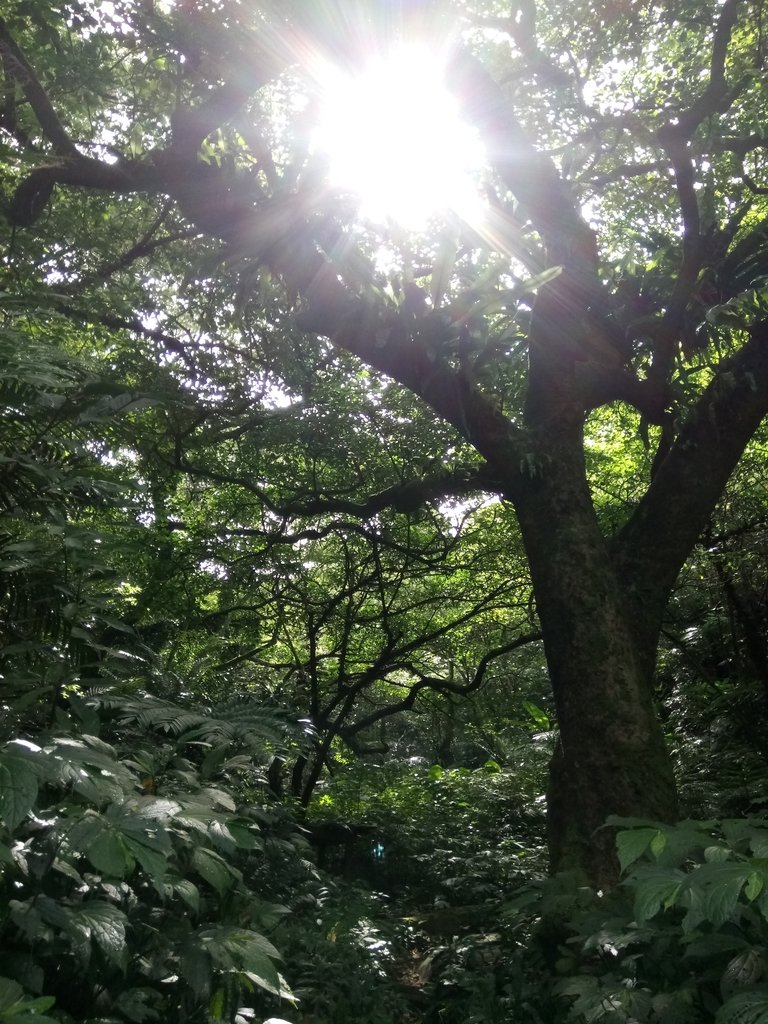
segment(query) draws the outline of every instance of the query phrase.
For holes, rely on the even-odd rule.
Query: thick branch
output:
[[[510,494],[519,481],[521,460],[524,454],[519,430],[465,374],[452,368],[441,353],[450,349],[451,325],[435,321],[429,341],[410,330],[406,322],[396,315],[383,317],[376,306],[354,296],[338,278],[338,272],[309,240],[296,239],[287,247],[276,246],[267,257],[272,269],[280,275],[290,290],[304,297],[305,307],[297,317],[297,325],[306,332],[329,337],[334,343],[405,386],[424,401],[473,445],[486,460],[491,472]]]
[[[704,91],[688,109],[658,131],[658,139],[670,157],[674,171],[683,225],[683,250],[680,268],[655,346],[653,364],[650,375],[657,383],[666,382],[670,377],[674,354],[674,344],[683,326],[685,311],[694,291],[704,256],[698,199],[696,194],[694,168],[688,145],[691,136],[705,119],[728,108],[735,97],[735,91],[729,90],[725,76],[725,62],[740,0],[724,0],[715,30],[710,67],[709,81]]]
[[[76,148],[58,117],[46,93],[22,51],[11,35],[4,20],[0,18],[0,52],[7,73],[13,76],[21,85],[25,95],[45,135],[52,144],[57,152],[63,156],[77,156]]]
[[[455,59],[451,77],[469,120],[478,127],[499,174],[520,202],[545,242],[549,264],[561,266],[561,274],[538,291],[529,338],[529,386],[526,404],[526,422],[533,426],[559,414],[581,417],[586,410],[617,399],[629,401],[655,422],[659,419],[658,389],[638,380],[626,361],[621,338],[617,339],[603,313],[610,305],[598,274],[598,256],[595,234],[584,219],[552,160],[535,149],[514,116],[499,86],[478,62],[464,53]]]
[[[702,121],[720,111],[727,110],[736,94],[728,89],[725,74],[725,60],[740,0],[724,0],[714,35],[709,80],[704,91],[688,109],[658,131],[658,139],[670,158],[674,172],[683,226],[683,249],[680,269],[654,347],[653,363],[649,376],[661,388],[670,378],[673,364],[675,343],[683,327],[686,308],[694,291],[704,256],[698,199],[696,194],[694,168],[688,145],[691,137]]]
[[[211,526],[202,531],[202,536],[207,537],[214,535],[218,537],[245,537],[263,540],[265,549],[280,546],[291,546],[309,541],[321,540],[335,533],[345,538],[352,534],[359,536],[388,550],[397,552],[405,556],[410,562],[432,568],[444,565],[446,557],[455,542],[446,545],[440,549],[417,550],[368,529],[356,522],[334,520],[322,527],[309,527],[289,533],[251,527]],[[182,520],[169,520],[167,526],[168,530],[193,534],[195,530]],[[240,553],[235,561],[242,561],[245,556]],[[221,561],[226,563],[227,559],[222,556]]]
[[[659,139],[669,154],[673,167],[683,226],[682,257],[679,271],[654,345],[653,362],[649,376],[661,387],[665,386],[670,378],[673,365],[675,343],[683,326],[685,311],[695,288],[703,258],[703,240],[701,235],[699,206],[695,188],[695,175],[687,141],[673,128],[667,127],[659,132]]]
[[[661,609],[687,556],[701,534],[745,448],[768,410],[768,320],[752,328],[748,341],[732,358],[723,363],[715,378],[701,396],[634,513],[613,542],[616,562],[628,584],[628,590],[641,605],[647,603]],[[645,589],[639,593],[641,579]]]
[[[469,14],[468,18],[471,24],[478,28],[486,28],[507,33],[515,43],[520,53],[525,59],[528,71],[536,76],[543,85],[566,86],[572,84],[570,76],[539,48],[536,30],[536,13],[534,0],[523,0],[517,3],[517,17],[485,17]]]
[[[749,190],[754,195],[768,195],[768,187],[758,186],[752,177],[746,173],[742,173],[742,180]]]
[[[743,159],[748,152],[763,148],[768,147],[768,136],[754,134],[750,136],[740,137],[725,137],[715,142],[713,148],[715,152],[733,152]]]
[[[462,497],[485,490],[496,490],[487,472],[480,470],[474,472],[459,469],[419,479],[411,480],[396,484],[368,497],[364,501],[358,502],[342,498],[319,497],[288,502],[280,506],[280,513],[286,516],[313,516],[331,513],[340,513],[367,519],[387,509],[403,512],[415,511],[427,503],[450,497]]]
[[[166,206],[141,239],[120,256],[104,264],[90,274],[84,275],[75,287],[79,290],[89,284],[107,280],[115,274],[130,267],[136,261],[178,241],[183,241],[194,237],[198,232],[193,228],[183,229],[159,238],[153,237],[165,219],[168,211]]]
[[[125,194],[138,191],[161,192],[165,183],[161,170],[150,162],[122,162],[107,164],[75,152],[74,156],[69,157],[56,164],[42,165],[31,172],[19,185],[11,201],[8,216],[11,223],[23,227],[31,226],[38,219],[50,198],[55,184]]]
[[[714,35],[709,80],[704,92],[686,111],[679,115],[675,126],[679,135],[683,138],[690,138],[697,127],[708,117],[726,110],[735,97],[734,91],[728,89],[725,74],[725,61],[732,32],[736,22],[740,0],[726,0],[722,5]]]
[[[506,184],[524,206],[533,224],[542,235],[552,263],[578,267],[582,275],[592,280],[596,280],[597,254],[595,236],[580,214],[554,163],[535,149],[511,110],[508,102],[498,85],[479,62],[466,53],[459,53],[451,64],[449,76],[469,123],[476,125],[486,145],[490,157]]]
[[[598,189],[615,182],[622,182],[635,177],[646,176],[664,169],[665,163],[658,161],[629,162],[618,165],[610,171],[595,174],[591,176],[587,175],[578,180],[587,182],[592,188]]]
[[[203,141],[214,131],[231,120],[242,108],[251,96],[275,77],[284,69],[288,62],[275,56],[269,59],[262,55],[259,61],[255,59],[245,72],[241,70],[237,76],[213,92],[208,99],[196,107],[178,109],[172,117],[173,147],[181,159],[189,159],[195,157]]]

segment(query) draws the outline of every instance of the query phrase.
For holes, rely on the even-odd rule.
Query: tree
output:
[[[322,187],[322,171],[307,148],[308,114],[285,102],[286,93],[301,92],[307,46],[335,59],[354,51],[355,28],[383,30],[401,8],[360,1],[349,13],[297,3],[251,7],[235,3],[117,4],[113,15],[76,1],[52,12],[44,4],[21,4],[0,26],[0,45],[6,77],[3,160],[16,178],[8,209],[20,282],[66,293],[54,300],[64,315],[135,333],[191,387],[239,391],[243,406],[265,396],[265,374],[306,399],[327,366],[345,367],[352,385],[332,398],[350,410],[359,362],[401,386],[386,395],[429,431],[434,459],[428,471],[400,473],[390,503],[482,490],[514,505],[529,565],[555,699],[560,738],[547,793],[552,866],[577,866],[602,885],[617,877],[612,836],[602,825],[609,813],[673,820],[677,811],[673,772],[654,704],[653,678],[658,638],[670,591],[768,406],[768,323],[763,285],[766,269],[762,0],[668,6],[662,2],[518,3],[512,11],[490,3],[450,9],[450,18],[465,31],[449,73],[456,95],[484,138],[491,170],[486,244],[472,232],[451,230],[411,249],[424,258],[387,292],[371,258],[376,241],[357,224],[347,201]],[[599,516],[590,488],[601,482],[585,458],[585,434],[621,421],[654,446],[619,521]],[[315,509],[331,514],[366,486],[365,474],[338,479]],[[187,423],[165,441],[181,461],[200,424]],[[245,370],[226,354],[236,328],[250,338]],[[532,284],[510,286],[509,254],[535,274]],[[139,238],[120,249],[119,235],[132,222]],[[419,281],[434,303],[412,307]],[[508,257],[502,270],[489,252],[493,245]]]

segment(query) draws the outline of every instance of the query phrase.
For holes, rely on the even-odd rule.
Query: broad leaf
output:
[[[645,854],[650,848],[652,841],[661,834],[656,828],[637,828],[619,832],[616,837],[616,841],[621,871],[624,872],[633,863]]]
[[[232,887],[234,880],[233,876],[226,862],[217,854],[205,848],[196,848],[192,857],[192,864],[195,869],[221,896]]]
[[[96,869],[111,877],[123,878],[132,872],[135,865],[135,860],[125,839],[105,823],[99,835],[88,845],[86,850],[88,858]]]
[[[738,993],[726,1001],[718,1011],[715,1017],[715,1024],[768,1024],[768,989],[762,988],[761,989]]]
[[[23,819],[36,802],[38,790],[38,780],[37,773],[27,759],[4,751],[0,756],[0,816],[11,833]]]
[[[110,904],[99,901],[89,901],[73,915],[76,926],[93,939],[107,958],[120,966],[124,963],[126,950],[125,930],[126,918],[122,911]]]
[[[635,889],[634,908],[635,917],[639,924],[651,919],[661,910],[674,905],[683,888],[686,880],[685,874],[677,869],[648,868],[640,870],[631,881]]]

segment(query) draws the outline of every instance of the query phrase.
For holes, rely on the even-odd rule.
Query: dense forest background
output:
[[[7,1],[0,8],[0,164],[2,256],[0,303],[0,1024],[203,1022],[483,1024],[574,1022],[768,1024],[768,321],[767,12],[762,1],[328,0]],[[318,146],[318,61],[350,73],[405,42],[443,53],[445,82],[483,146],[474,219],[440,208],[417,228],[365,214],[352,188],[335,185]],[[431,124],[436,108],[392,81],[394,120]],[[406,148],[394,160],[416,177]]]

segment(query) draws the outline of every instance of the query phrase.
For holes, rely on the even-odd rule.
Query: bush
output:
[[[0,912],[2,969],[35,998],[26,1001],[11,985],[0,983],[0,1001],[27,1019],[54,1003],[56,1019],[130,1021],[244,1020],[292,994],[279,971],[280,953],[266,936],[288,910],[272,901],[267,851],[272,830],[271,811],[242,799],[260,770],[243,739],[260,721],[260,711],[245,699],[221,716],[148,697],[111,701],[113,743],[96,735],[100,719],[86,702],[76,699],[56,716],[55,727],[28,739],[13,738],[0,749]],[[300,849],[283,840],[283,849],[298,863]],[[268,715],[261,713],[262,724],[268,729]]]
[[[768,1024],[768,985],[766,981],[768,937],[768,819],[754,818],[667,825],[615,818],[610,824],[618,828],[617,845],[624,880],[612,894],[593,893],[565,877],[522,888],[508,908],[508,920],[519,937],[516,955],[544,992],[549,986],[563,1003],[553,1020],[634,1024],[671,1024],[710,1021],[720,1024]]]

